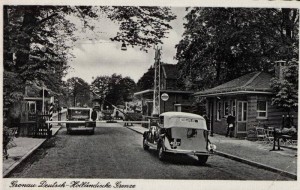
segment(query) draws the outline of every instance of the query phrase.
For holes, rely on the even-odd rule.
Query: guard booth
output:
[[[49,124],[45,124],[45,121],[50,119],[50,115],[47,114],[50,106],[50,97],[44,97],[44,114],[43,111],[43,98],[41,97],[24,97],[24,100],[19,103],[21,119],[20,117],[19,133],[19,136],[28,137],[42,137],[40,138],[48,137],[50,133],[50,129],[48,125]]]

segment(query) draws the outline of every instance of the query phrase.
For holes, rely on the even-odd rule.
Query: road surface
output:
[[[163,162],[159,161],[154,150],[145,151],[142,147],[142,135],[135,132],[115,123],[107,124],[98,123],[94,135],[83,134],[67,135],[65,126],[60,130],[57,135],[49,140],[32,156],[9,177],[18,178],[115,178],[150,179],[169,179],[230,180],[293,180],[272,172],[257,168],[225,158],[218,156],[211,156],[205,166],[199,166],[196,157],[184,156],[179,156],[169,157],[167,161]]]

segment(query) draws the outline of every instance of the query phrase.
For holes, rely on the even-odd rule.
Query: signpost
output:
[[[164,113],[165,111],[165,102],[169,99],[169,95],[167,93],[163,93],[161,96],[161,98],[164,102]]]

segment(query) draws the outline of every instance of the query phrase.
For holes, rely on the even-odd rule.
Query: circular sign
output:
[[[169,99],[169,95],[167,93],[163,93],[161,96],[161,98],[163,101],[167,101]]]

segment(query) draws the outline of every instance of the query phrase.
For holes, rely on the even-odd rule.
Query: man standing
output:
[[[97,113],[95,108],[93,108],[92,115],[91,114],[91,119],[94,121],[96,121],[97,117]]]
[[[234,127],[235,121],[235,117],[230,114],[229,114],[227,118],[227,131],[226,136],[227,138],[229,134],[230,137],[233,137]]]

